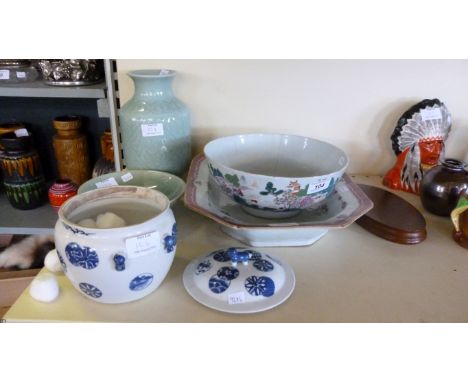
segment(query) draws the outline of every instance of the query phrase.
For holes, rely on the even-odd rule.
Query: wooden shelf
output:
[[[73,87],[69,87],[51,86],[46,84],[41,81],[34,81],[36,82],[13,84],[0,84],[0,96],[9,97],[25,97],[48,98],[89,98],[93,99],[106,98],[106,82],[103,82],[93,85]]]

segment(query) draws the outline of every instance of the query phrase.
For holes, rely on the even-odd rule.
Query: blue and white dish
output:
[[[183,283],[188,293],[198,302],[213,309],[231,313],[254,313],[270,309],[284,302],[291,294],[295,285],[295,278],[293,270],[286,264],[269,255],[248,248],[236,247],[215,250],[204,256],[190,262],[183,273]]]

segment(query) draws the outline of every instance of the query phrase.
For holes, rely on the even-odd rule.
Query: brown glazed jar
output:
[[[441,164],[432,168],[425,174],[421,183],[420,195],[423,206],[430,212],[442,216],[450,216],[451,211],[455,208],[461,194],[464,190],[468,190],[468,173],[465,169],[465,165],[462,161],[455,159],[446,159]]]
[[[20,122],[6,122],[8,123],[4,123],[0,124],[0,137],[5,134],[16,131],[17,130],[26,128],[24,124]],[[0,145],[0,151],[4,150],[3,149],[1,142]]]
[[[53,125],[57,132],[53,139],[53,144],[60,179],[69,179],[74,183],[79,186],[91,177],[91,173],[89,156],[86,136],[80,131],[81,123],[81,118],[77,116],[63,116],[54,118]]]
[[[114,154],[114,149],[112,139],[112,135],[110,129],[106,129],[100,139],[101,149],[102,156],[98,160],[93,168],[92,177],[96,177],[104,174],[116,171],[115,169]]]

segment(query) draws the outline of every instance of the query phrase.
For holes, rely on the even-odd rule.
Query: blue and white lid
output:
[[[237,313],[253,313],[270,309],[280,304],[290,296],[295,286],[295,278],[293,270],[285,263],[269,255],[248,248],[232,247],[214,251],[203,257],[194,260],[186,267],[183,277],[184,286],[189,294],[200,303],[214,309],[226,312]]]

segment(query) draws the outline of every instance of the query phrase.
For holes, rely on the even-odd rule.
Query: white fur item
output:
[[[7,268],[16,266],[21,269],[27,269],[32,265],[35,259],[33,258],[38,247],[49,242],[54,242],[54,235],[33,235],[35,236],[30,236],[8,247],[2,252],[0,254],[0,268]]]

